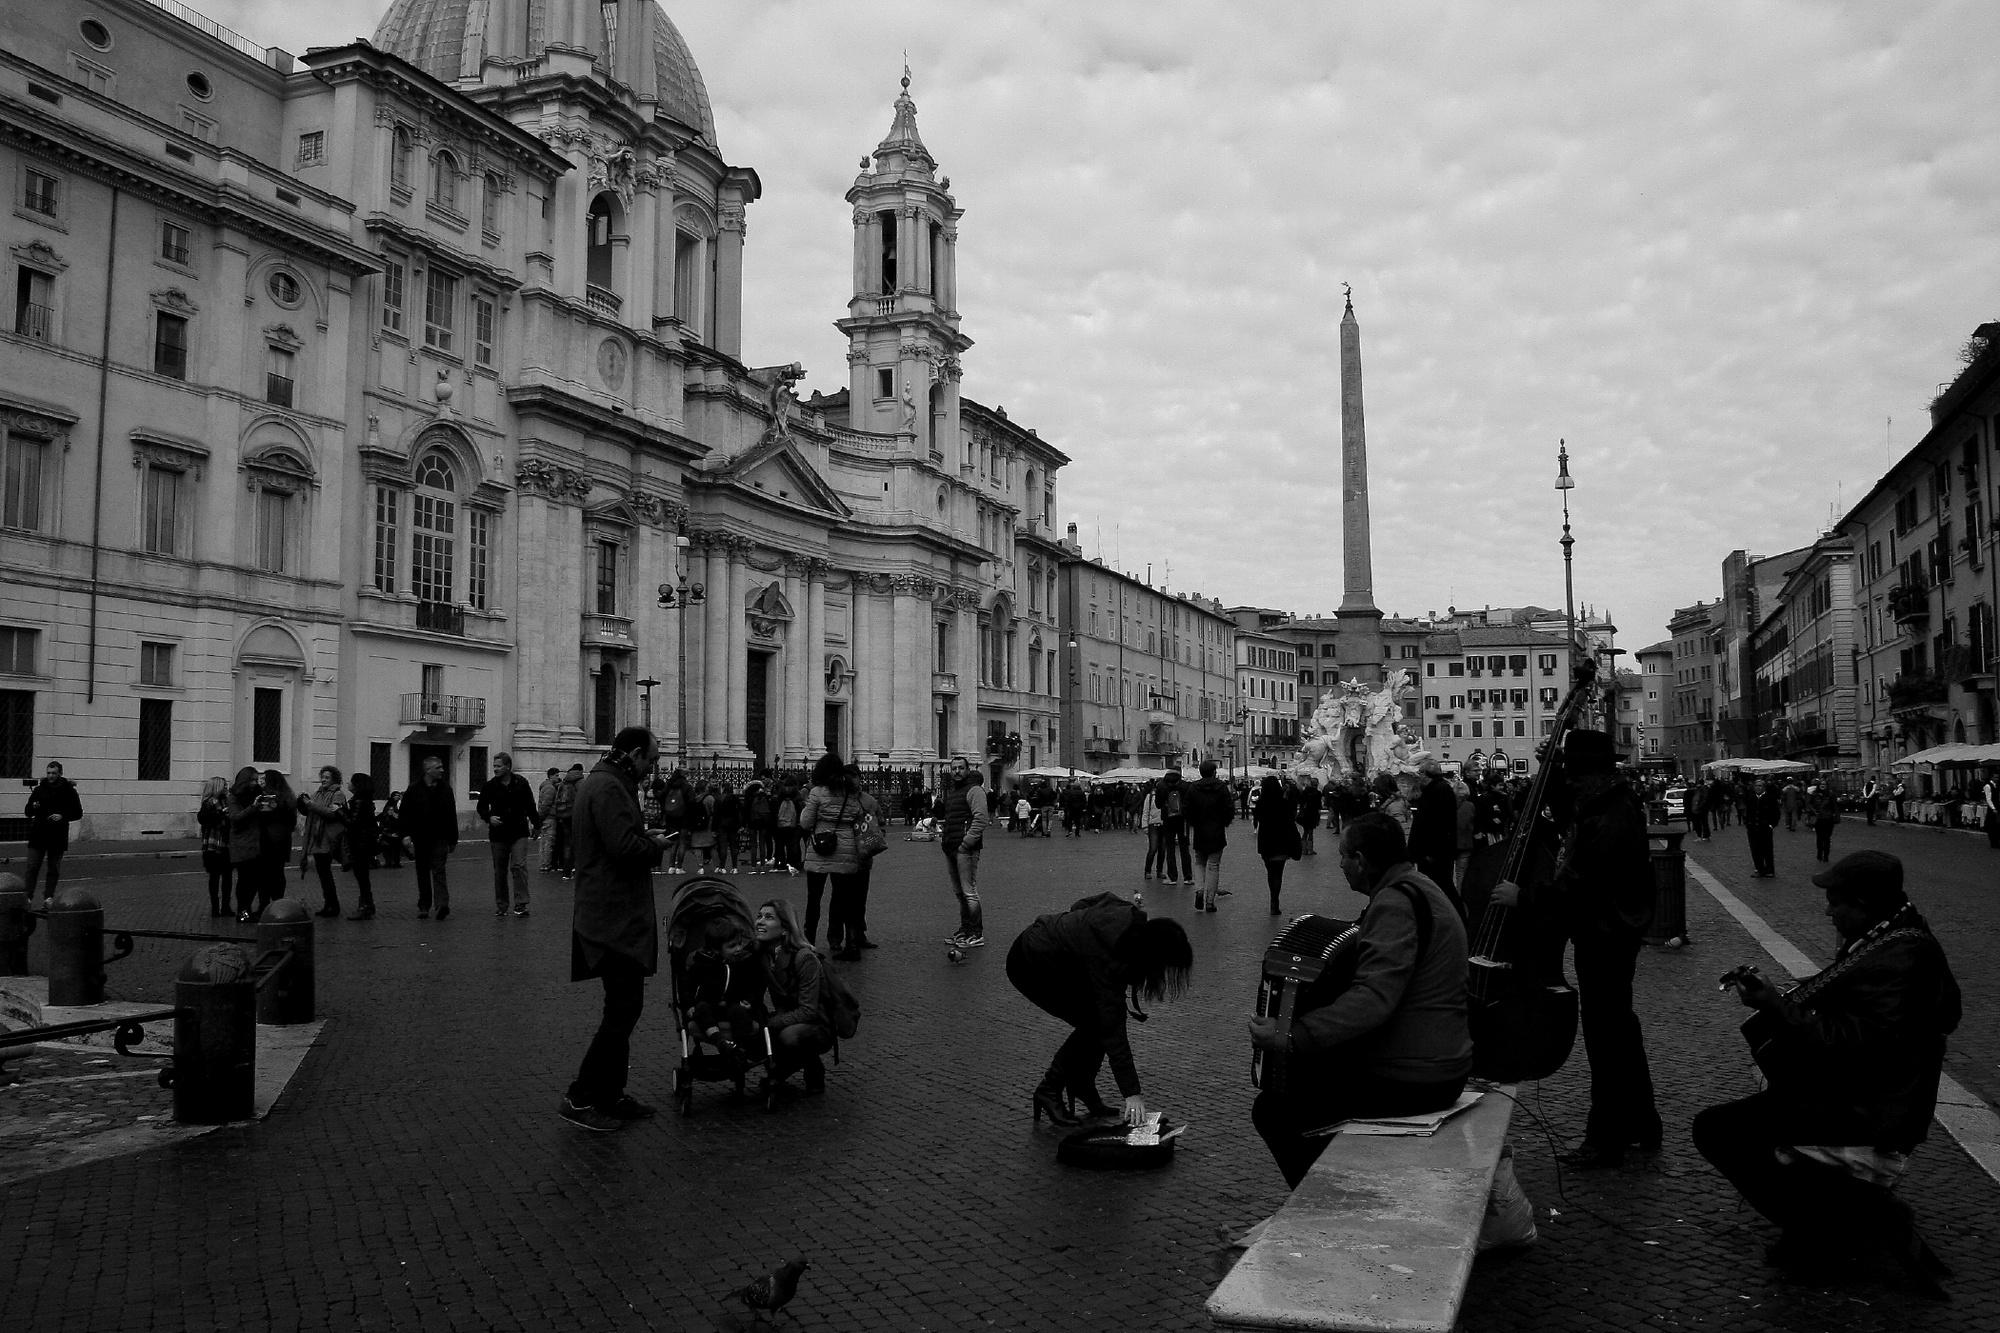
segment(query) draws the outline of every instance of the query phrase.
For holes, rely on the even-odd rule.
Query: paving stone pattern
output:
[[[410,872],[377,872],[378,920],[321,925],[318,992],[328,1031],[267,1121],[0,1188],[0,1328],[13,1329],[714,1329],[752,1326],[728,1293],[788,1257],[814,1260],[786,1321],[808,1329],[1201,1329],[1219,1243],[1280,1204],[1284,1186],[1250,1127],[1246,1019],[1272,921],[1244,831],[1228,854],[1221,913],[1195,918],[1186,891],[1141,883],[1137,835],[991,842],[984,869],[989,947],[956,967],[942,953],[956,917],[936,845],[905,843],[900,829],[877,867],[869,917],[881,948],[842,968],[864,1011],[822,1098],[791,1099],[774,1114],[730,1103],[726,1084],[701,1084],[691,1119],[671,1114],[673,1031],[660,977],[635,1044],[634,1094],[663,1108],[660,1119],[603,1136],[579,1133],[553,1113],[595,1021],[598,991],[567,982],[569,885],[541,876],[533,917],[494,919],[483,845],[453,861],[454,917],[418,922]],[[1686,1146],[1685,1126],[1699,1107],[1749,1089],[1737,1009],[1714,991],[1714,976],[1754,946],[1699,892],[1689,899],[1696,946],[1643,959],[1641,990],[1671,1135],[1667,1152],[1607,1176],[1556,1182],[1542,1132],[1517,1118],[1519,1165],[1545,1239],[1525,1255],[1478,1265],[1462,1325],[1468,1329],[1598,1329],[1680,1324],[1784,1329],[1990,1328],[2000,1262],[1977,1228],[1996,1215],[2000,1192],[1945,1139],[1920,1153],[1912,1187],[1935,1245],[1960,1271],[1955,1305],[1931,1306],[1871,1273],[1834,1292],[1785,1283],[1759,1263],[1766,1229]],[[1054,1164],[1055,1133],[1031,1126],[1028,1094],[1063,1032],[1006,985],[1005,947],[1033,916],[1105,889],[1148,889],[1149,909],[1184,920],[1198,950],[1195,989],[1132,1034],[1149,1101],[1193,1123],[1168,1169],[1131,1175],[1074,1172]],[[88,872],[115,926],[206,929],[201,876],[151,863],[129,880],[106,862]],[[117,998],[164,1000],[184,946],[147,941],[112,970]],[[1360,906],[1326,853],[1293,867],[1287,907],[1351,916]],[[1539,1111],[1559,1136],[1576,1132],[1587,1085],[1582,1054],[1539,1090]],[[803,878],[741,876],[745,897],[805,899]]]

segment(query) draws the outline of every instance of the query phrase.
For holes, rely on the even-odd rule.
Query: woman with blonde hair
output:
[[[230,854],[229,783],[226,777],[216,774],[205,781],[197,812],[197,822],[202,841],[202,862],[208,878],[209,914],[212,918],[229,915],[232,878],[232,866]]]
[[[766,1025],[773,1044],[774,1058],[769,1084],[761,1091],[767,1094],[797,1071],[803,1071],[805,1091],[811,1094],[824,1093],[826,1073],[819,1055],[832,1048],[834,1037],[823,1010],[821,991],[824,963],[801,931],[788,900],[772,899],[759,906],[753,930],[771,1006]]]

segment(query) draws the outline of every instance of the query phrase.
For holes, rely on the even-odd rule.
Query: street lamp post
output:
[[[1568,494],[1575,484],[1569,473],[1566,442],[1559,439],[1559,474],[1554,487],[1562,493],[1563,519],[1563,535],[1560,540],[1565,564],[1565,589],[1567,633],[1572,652],[1577,652],[1572,572],[1573,565],[1572,554],[1574,539],[1571,533]]]
[[[686,573],[684,553],[691,543],[685,534],[675,536],[676,550],[682,553],[675,583],[660,583],[658,607],[675,611],[677,623],[677,736],[678,768],[688,768],[685,614],[689,605],[700,606],[705,605],[705,587],[699,583],[690,584]]]
[[[649,730],[653,727],[650,693],[652,688],[662,683],[654,678],[648,677],[637,682],[643,691],[642,702],[643,715],[642,722]]]

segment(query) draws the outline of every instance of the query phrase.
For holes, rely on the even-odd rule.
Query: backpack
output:
[[[861,1010],[857,1001],[836,972],[822,959],[820,994],[820,1007],[829,1027],[838,1039],[852,1039],[856,1033]]]
[[[687,805],[686,789],[679,785],[669,785],[666,791],[666,795],[661,805],[661,813],[668,818],[677,818],[685,812]]]
[[[1174,788],[1170,789],[1162,806],[1162,813],[1165,818],[1177,819],[1182,817],[1182,797],[1180,789],[1177,784]]]
[[[711,825],[711,812],[708,799],[691,802],[688,808],[689,812],[686,824],[687,830],[691,832],[707,831]]]

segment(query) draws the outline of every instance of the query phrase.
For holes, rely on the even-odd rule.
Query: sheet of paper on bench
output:
[[[1447,1121],[1478,1103],[1484,1094],[1478,1090],[1466,1089],[1452,1106],[1442,1111],[1407,1117],[1382,1117],[1348,1120],[1310,1131],[1305,1137],[1323,1137],[1337,1134],[1401,1137],[1429,1137]]]

